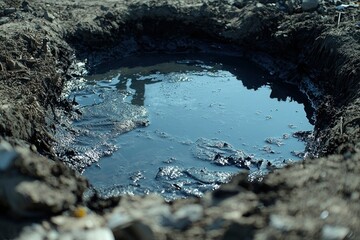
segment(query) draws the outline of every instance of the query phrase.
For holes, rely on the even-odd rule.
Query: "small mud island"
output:
[[[165,1],[67,0],[62,1],[42,0],[27,1],[5,0],[0,2],[0,153],[0,239],[7,239],[356,239],[360,238],[360,62],[360,7],[358,2],[305,0],[301,1],[247,1],[237,0],[221,1],[199,0],[193,1],[169,0]],[[256,63],[280,81],[293,84],[304,91],[315,106],[315,129],[307,145],[308,156],[303,162],[276,169],[262,179],[250,180],[245,172],[237,175],[228,183],[200,198],[191,198],[169,202],[156,195],[111,197],[104,199],[97,195],[84,177],[77,172],[87,164],[72,157],[75,153],[71,148],[57,148],[59,141],[55,135],[60,131],[71,131],[64,120],[80,113],[72,101],[62,97],[68,85],[75,84],[93,67],[110,60],[147,52],[156,53],[216,53],[236,52]],[[123,126],[125,131],[138,124],[133,123]]]

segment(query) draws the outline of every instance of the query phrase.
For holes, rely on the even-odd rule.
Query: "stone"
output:
[[[103,11],[108,11],[109,9],[109,7],[102,5],[101,4],[100,9]]]
[[[105,14],[105,17],[108,19],[113,19],[111,20],[115,19],[115,14],[113,12],[109,11]]]
[[[11,59],[7,59],[6,63],[7,67],[7,69],[11,71],[14,70],[15,70],[16,64],[16,62],[15,61]]]
[[[114,228],[112,230],[113,234],[117,240],[119,239],[123,240],[127,239],[142,240],[154,240],[155,238],[154,234],[151,228],[147,225],[139,221],[137,221],[132,223],[127,226]]]
[[[292,218],[288,216],[284,216],[273,214],[270,217],[270,225],[275,228],[282,231],[289,231],[295,228],[296,224],[296,223],[293,218]]]
[[[19,62],[12,59],[7,59],[6,62],[7,69],[10,71],[12,71],[24,69],[26,68],[23,64]]]
[[[59,240],[100,240],[98,239],[105,240],[115,240],[114,236],[109,228],[95,228],[95,229],[83,230],[76,230],[69,232],[61,233],[58,239]]]
[[[45,11],[44,16],[45,19],[51,22],[53,22],[55,20],[55,16],[49,12],[47,11]]]
[[[97,215],[93,214],[89,214],[89,215],[79,218],[62,215],[56,216],[51,218],[51,223],[53,223],[57,228],[58,229],[64,232],[69,231],[71,231],[75,229],[91,229],[98,228],[104,225],[104,219]]]
[[[0,25],[6,24],[6,23],[10,22],[10,18],[8,17],[1,17],[0,20]]]
[[[254,228],[250,225],[244,225],[237,223],[232,223],[225,232],[225,233],[222,239],[225,240],[238,240],[236,239],[249,240],[254,239]]]
[[[32,10],[31,6],[30,5],[27,1],[23,1],[21,7],[22,5],[23,11],[27,12],[31,12]]]
[[[133,219],[127,215],[123,214],[114,214],[110,216],[108,220],[107,225],[110,229],[114,231],[114,230],[118,228],[122,228],[124,226],[131,224],[132,221],[133,223]]]
[[[13,13],[16,12],[16,8],[6,8],[3,10],[4,14],[4,15],[8,15]]]
[[[27,68],[23,65],[23,64],[17,61],[15,63],[15,70],[19,70]]]
[[[33,181],[31,179],[21,178],[10,180],[5,188],[5,194],[12,209],[16,213],[20,215],[31,215],[35,216],[39,214],[42,215],[41,211],[37,212],[32,210],[40,209],[55,213],[62,211],[64,208],[68,208],[72,204],[76,202],[75,196],[67,196],[48,185],[47,184],[37,180]]]
[[[1,151],[1,155],[3,155],[5,159],[0,168],[0,202],[2,206],[6,207],[10,214],[21,217],[34,217],[45,216],[61,212],[68,209],[72,206],[77,205],[87,185],[84,179],[75,175],[75,173],[64,165],[58,162],[54,162],[33,153],[27,148],[22,148],[18,147],[16,150],[8,151]]]
[[[325,240],[340,240],[344,239],[349,235],[350,231],[348,228],[339,226],[325,225],[322,229],[322,239]]]
[[[301,7],[303,11],[312,11],[317,9],[319,5],[319,1],[317,0],[303,0],[301,4]]]
[[[43,240],[46,236],[47,235],[45,230],[41,225],[37,224],[35,225],[29,226],[24,228],[16,239],[19,240]]]
[[[181,229],[185,229],[191,225],[193,223],[200,220],[203,216],[204,215],[204,211],[202,206],[197,204],[192,204],[184,206],[175,212],[172,219],[173,220],[172,224],[174,228]]]

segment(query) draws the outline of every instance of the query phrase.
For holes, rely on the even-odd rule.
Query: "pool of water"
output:
[[[312,131],[312,109],[306,97],[296,87],[285,84],[275,84],[271,76],[250,62],[239,57],[211,55],[170,55],[149,54],[127,58],[95,67],[83,84],[72,91],[69,97],[75,99],[82,114],[71,123],[75,134],[63,141],[74,149],[76,161],[87,161],[90,166],[85,169],[84,174],[102,195],[109,196],[124,194],[145,194],[156,192],[169,199],[191,196],[202,196],[204,192],[218,188],[220,184],[229,181],[233,175],[241,171],[248,171],[250,176],[261,176],[274,168],[281,167],[290,162],[301,160],[306,144],[293,136],[296,131]]]

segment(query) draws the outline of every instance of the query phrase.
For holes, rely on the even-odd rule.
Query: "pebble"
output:
[[[325,225],[322,230],[322,239],[325,240],[340,240],[345,239],[345,238],[350,232],[349,228],[338,226]]]
[[[13,149],[13,148],[10,143],[6,141],[2,141],[0,144],[0,151],[5,151],[3,152],[8,151],[12,151]]]
[[[24,65],[17,61],[11,59],[7,59],[6,64],[8,70],[10,71],[24,69],[25,67]]]
[[[100,9],[103,11],[108,11],[109,9],[109,7],[102,5],[101,4]]]
[[[253,226],[249,225],[242,225],[238,223],[232,223],[228,228],[225,233],[222,239],[225,240],[245,239],[254,239],[254,230]]]
[[[282,231],[289,231],[293,229],[296,224],[295,222],[292,218],[284,216],[276,215],[277,214],[272,214],[270,217],[270,225],[275,228]]]
[[[33,10],[32,9],[27,1],[23,1],[22,3],[22,7],[25,12],[29,12]]]
[[[41,225],[31,225],[33,226],[26,227],[22,230],[21,234],[17,237],[17,240],[43,240],[47,234],[43,228],[42,229]]]
[[[11,70],[15,70],[16,66],[16,62],[15,61],[11,59],[7,59],[6,63],[7,65],[8,70],[13,71]]]
[[[120,227],[120,228],[126,225],[129,225],[133,220],[132,218],[127,215],[123,214],[113,214],[109,219],[107,223],[107,226],[111,229],[113,230]]]
[[[101,217],[94,214],[93,214],[80,218],[78,218],[61,215],[51,218],[51,222],[56,225],[59,230],[64,231],[70,231],[74,229],[80,229],[95,228],[99,227],[103,225],[104,221]]]
[[[173,221],[172,225],[176,228],[180,229],[184,229],[191,225],[194,222],[198,221],[203,217],[204,213],[203,207],[201,205],[195,204],[192,204],[185,206],[176,211],[172,217],[173,217]]]
[[[55,16],[50,13],[47,11],[45,11],[44,16],[45,19],[51,22],[53,22],[55,20]]]
[[[155,238],[154,234],[150,227],[147,225],[141,222],[137,221],[130,224],[130,225],[123,228],[117,228],[112,230],[115,239],[124,239],[143,240],[154,240]]]
[[[324,220],[329,216],[329,212],[325,210],[326,211],[322,211],[320,215],[320,218]]]
[[[0,25],[6,24],[6,23],[10,22],[10,18],[8,17],[4,17],[0,18]]]
[[[8,15],[13,13],[16,12],[16,8],[5,8],[3,12],[4,12],[5,15]]]
[[[115,240],[114,236],[110,229],[106,228],[95,228],[97,229],[83,230],[73,232],[69,232],[61,234],[59,236],[58,240]]]

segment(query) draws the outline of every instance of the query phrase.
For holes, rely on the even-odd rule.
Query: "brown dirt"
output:
[[[315,150],[323,158],[306,160],[302,163],[286,167],[268,175],[262,182],[248,182],[247,177],[242,175],[234,178],[232,182],[211,194],[211,205],[206,200],[192,200],[206,206],[205,217],[185,231],[169,230],[165,235],[171,239],[195,237],[216,239],[224,234],[227,239],[237,236],[259,239],[316,239],[324,237],[325,226],[340,226],[348,229],[348,238],[360,239],[360,162],[360,107],[360,28],[355,25],[359,22],[359,9],[346,9],[338,26],[338,13],[332,4],[323,5],[316,11],[304,12],[297,10],[291,13],[282,12],[275,6],[265,1],[261,4],[249,1],[156,1],[152,2],[107,0],[103,1],[83,0],[69,1],[34,0],[30,2],[22,1],[6,1],[0,2],[0,102],[0,136],[14,145],[25,147],[56,160],[56,154],[53,150],[55,125],[58,118],[56,108],[71,112],[71,105],[59,98],[65,82],[80,76],[72,64],[75,58],[82,60],[87,59],[89,66],[115,56],[124,56],[141,51],[205,51],[214,46],[234,45],[249,55],[256,53],[266,54],[272,61],[271,67],[281,80],[301,85],[305,76],[325,93],[319,97],[310,97],[317,102],[315,136]],[[194,231],[199,227],[206,230],[215,220],[211,210],[218,209],[225,216],[227,211],[235,211],[221,202],[231,199],[247,206],[249,210],[230,218],[226,218],[216,234],[211,236],[211,231]],[[188,201],[179,201],[173,204],[185,205]]]

